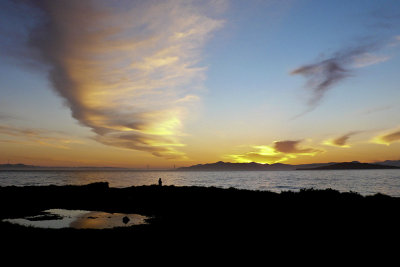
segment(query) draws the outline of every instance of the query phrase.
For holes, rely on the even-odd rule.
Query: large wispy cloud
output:
[[[81,124],[90,128],[96,134],[94,139],[104,144],[108,145],[149,152],[156,156],[172,159],[186,157],[179,149],[183,145],[179,139],[183,132],[183,121],[191,105],[199,99],[196,90],[200,88],[205,77],[205,68],[200,66],[202,47],[214,31],[223,25],[223,21],[212,17],[224,5],[223,1],[206,1],[202,2],[190,1],[84,1],[78,0],[60,1],[45,0],[41,1],[23,1],[22,5],[29,4],[36,23],[34,27],[30,27],[28,42],[30,58],[45,64],[49,70],[49,79],[55,91],[64,99],[72,114]]]
[[[305,147],[301,146],[302,140],[287,140],[283,141],[276,141],[271,145],[265,145],[251,146],[249,152],[239,154],[235,154],[227,155],[226,158],[234,160],[235,162],[239,162],[243,163],[246,162],[269,163],[276,163],[281,162],[301,156],[314,156],[319,153],[323,152],[323,150],[315,148],[309,147]]]

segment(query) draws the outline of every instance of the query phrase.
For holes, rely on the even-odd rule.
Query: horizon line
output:
[[[270,165],[284,165],[297,166],[304,165],[321,164],[342,163],[346,162],[363,163],[376,163],[390,161],[400,161],[400,160],[383,160],[379,161],[363,162],[355,160],[351,161],[341,161],[321,162],[305,163],[299,164],[279,163],[281,162],[273,163],[267,163],[247,162],[243,163],[237,162],[228,162],[220,161],[209,163],[200,163],[187,166],[182,166],[178,167],[176,166],[168,168],[168,167],[151,168],[145,167],[146,168],[132,167],[125,167],[103,166],[52,166],[34,165],[22,163],[6,163],[0,164],[1,167],[4,167],[8,165],[11,167],[18,167],[18,165],[23,166],[27,168],[31,167],[32,168],[54,168],[52,169],[60,168],[79,169],[77,168],[96,169],[102,169],[100,168],[109,169],[115,169],[138,170],[142,171],[167,170],[171,170],[188,167],[200,165],[213,164],[219,163],[236,164],[247,164]]]

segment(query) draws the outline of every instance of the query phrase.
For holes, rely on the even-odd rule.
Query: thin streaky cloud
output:
[[[0,136],[7,136],[9,139],[2,139],[1,143],[9,143],[33,145],[39,145],[46,146],[63,149],[70,149],[70,144],[83,144],[84,142],[80,139],[75,138],[71,138],[71,136],[61,133],[58,131],[52,131],[41,129],[37,129],[21,127],[6,125],[0,125]]]
[[[17,120],[21,120],[22,118],[16,115],[13,115],[8,113],[0,112],[0,121],[6,121]]]
[[[383,106],[372,107],[374,108],[369,108],[360,112],[359,113],[363,115],[368,115],[384,111],[392,109],[396,106],[394,105],[381,105]]]
[[[357,68],[361,68],[377,64],[385,62],[391,59],[391,57],[387,55],[378,55],[370,53],[366,52],[368,53],[366,53],[353,57],[353,62],[352,67]]]

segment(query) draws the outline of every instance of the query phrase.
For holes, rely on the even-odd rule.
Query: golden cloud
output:
[[[331,146],[333,146],[345,148],[349,148],[351,146],[347,143],[350,137],[359,133],[361,132],[359,131],[353,131],[355,132],[350,132],[346,134],[339,137],[333,139],[329,139],[324,141],[323,144]]]
[[[392,143],[396,142],[400,142],[400,130],[396,130],[394,131],[380,135],[377,136],[373,138],[372,142],[379,144],[389,145]]]
[[[209,13],[215,13],[214,9],[224,5],[217,1],[206,1],[201,3],[193,1],[122,1],[110,6],[107,2],[72,0],[68,1],[28,1],[35,10],[39,9],[41,14],[34,18],[42,18],[31,32],[29,42],[30,48],[39,60],[50,68],[49,77],[54,89],[63,99],[72,112],[72,116],[95,133],[94,139],[104,144],[149,152],[156,156],[167,158],[185,158],[184,154],[177,149],[183,146],[178,137],[182,135],[184,118],[194,101],[199,99],[195,92],[203,85],[205,68],[198,65],[201,59],[201,49],[214,31],[222,26],[223,21],[210,17]]]
[[[278,141],[274,142],[273,146],[264,145],[256,146],[251,146],[252,151],[241,154],[235,154],[227,155],[226,158],[229,158],[239,163],[246,163],[255,162],[264,164],[266,163],[271,164],[285,161],[300,156],[313,156],[324,151],[313,148],[299,148],[300,139],[295,141]]]

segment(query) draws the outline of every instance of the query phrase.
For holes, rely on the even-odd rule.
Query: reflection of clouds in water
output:
[[[144,224],[147,217],[137,214],[105,213],[107,212],[91,212],[83,216],[79,217],[74,221],[69,224],[70,228],[82,229],[88,228],[93,229],[100,229],[118,227],[132,226],[135,225]],[[122,219],[126,216],[129,218],[129,221],[125,224]]]
[[[109,213],[105,212],[95,211],[73,210],[57,209],[50,209],[43,212],[47,214],[44,216],[34,216],[24,218],[12,219],[5,219],[4,221],[25,226],[29,226],[41,228],[61,229],[62,228],[89,229],[101,229],[119,227],[127,227],[135,225],[145,224],[146,216],[135,214]],[[124,224],[123,219],[126,215],[130,220]],[[48,219],[51,218],[55,218],[52,216],[57,216],[57,219]],[[37,220],[41,217],[44,218],[41,220]]]

